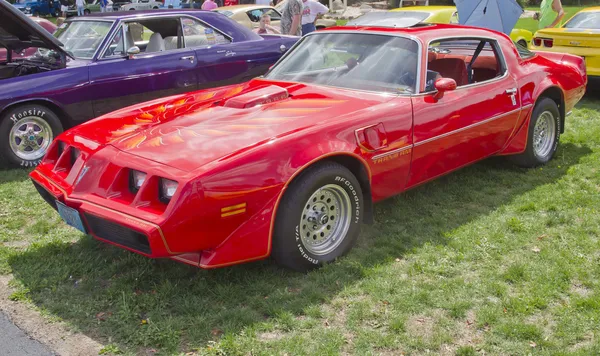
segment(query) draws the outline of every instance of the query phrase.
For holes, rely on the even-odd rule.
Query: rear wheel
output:
[[[57,18],[61,16],[61,14],[59,10],[58,9],[54,11],[54,14],[53,14],[55,18]]]
[[[159,7],[155,7],[157,6],[154,7],[152,8],[156,10],[159,9]]]
[[[363,211],[363,197],[360,185],[355,176],[344,166],[331,162],[319,164],[302,173],[289,185],[278,209],[274,232],[273,249],[273,256],[280,265],[299,271],[305,271],[315,268],[332,261],[348,252],[354,244],[359,234]]]
[[[54,138],[63,131],[62,125],[56,114],[43,105],[31,104],[17,107],[9,111],[1,118],[0,125],[0,160],[10,165],[15,166],[29,167],[36,166],[40,162]]]
[[[560,138],[560,113],[557,105],[551,98],[541,98],[534,109],[530,120],[526,150],[521,154],[509,157],[516,164],[523,167],[535,167],[547,163],[553,156],[558,146]]]
[[[92,12],[88,9],[84,9],[84,12],[83,10],[84,15],[88,15]]]

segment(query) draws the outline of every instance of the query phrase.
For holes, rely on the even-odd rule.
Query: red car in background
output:
[[[361,223],[372,221],[374,203],[491,156],[506,155],[520,166],[533,167],[547,163],[553,156],[566,123],[566,116],[584,94],[587,78],[583,59],[567,54],[533,53],[515,46],[508,36],[489,30],[448,25],[416,25],[410,28],[356,27],[330,28],[307,35],[263,77],[240,84],[164,98],[116,111],[64,132],[51,146],[48,154],[30,175],[39,193],[71,225],[103,241],[152,258],[169,258],[203,268],[219,267],[272,257],[280,264],[298,270],[306,270],[330,262],[349,251],[359,235]]]
[[[38,17],[31,17],[31,19],[47,31],[52,34],[54,33],[57,28],[55,24],[48,20]],[[28,48],[23,51],[19,53],[20,52],[12,52],[13,59],[23,58],[28,57],[34,54],[37,50],[37,48]],[[7,50],[3,48],[0,48],[0,62],[7,60]]]

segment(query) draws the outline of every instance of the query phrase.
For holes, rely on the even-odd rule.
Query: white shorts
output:
[[[61,12],[67,12],[68,10],[68,6],[62,5],[61,6]]]

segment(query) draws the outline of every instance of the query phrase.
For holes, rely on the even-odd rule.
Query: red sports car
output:
[[[565,126],[565,117],[585,93],[586,69],[582,58],[566,54],[534,53],[515,46],[508,36],[488,30],[447,25],[416,25],[410,28],[354,27],[333,28],[308,34],[264,76],[246,83],[159,99],[108,114],[62,133],[31,176],[39,193],[69,224],[98,239],[152,258],[170,258],[206,269],[273,257],[281,264],[297,270],[306,270],[333,260],[349,251],[358,237],[361,223],[372,221],[373,204],[459,168],[494,155],[509,155],[516,164],[531,168],[551,160]]]

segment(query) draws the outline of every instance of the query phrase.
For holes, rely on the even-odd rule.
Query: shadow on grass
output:
[[[29,180],[29,173],[32,169],[12,169],[0,167],[0,184],[19,181]]]
[[[169,261],[150,260],[84,237],[72,244],[59,241],[45,245],[35,246],[22,253],[11,255],[10,264],[15,278],[29,290],[28,296],[34,304],[67,321],[85,333],[104,342],[110,337],[113,341],[130,349],[149,347],[173,350],[180,348],[201,347],[220,333],[235,334],[246,328],[258,327],[265,320],[275,317],[279,323],[292,329],[299,315],[318,313],[318,308],[344,289],[358,282],[376,265],[388,263],[425,244],[446,244],[445,234],[459,227],[494,211],[537,187],[558,182],[569,169],[592,151],[587,147],[564,143],[559,149],[554,160],[542,169],[522,169],[514,167],[502,159],[491,159],[464,169],[376,205],[376,225],[365,227],[358,244],[348,256],[331,265],[307,274],[300,274],[283,270],[268,262],[260,262],[217,270],[204,271]]]

